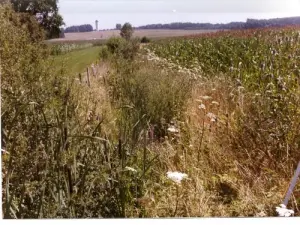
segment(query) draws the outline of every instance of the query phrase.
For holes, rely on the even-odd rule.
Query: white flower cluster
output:
[[[125,169],[125,170],[130,171],[136,173],[138,171],[134,169],[134,168],[126,166]]]
[[[206,108],[206,106],[205,105],[201,103],[198,107],[200,109],[201,109],[205,110]]]
[[[211,122],[216,122],[217,118],[218,117],[214,114],[210,112],[206,115],[210,118]]]
[[[285,205],[284,204],[280,204],[280,206],[278,207],[276,207],[276,211],[280,217],[289,217],[294,214],[294,211],[292,210],[287,209]]]
[[[178,172],[173,172],[169,171],[168,173],[167,171],[167,177],[173,181],[179,184],[180,184],[182,180],[188,178],[188,175],[184,173]]]
[[[167,131],[171,133],[177,133],[180,131],[173,125],[172,125],[168,127]]]
[[[199,78],[199,75],[195,75],[202,72],[201,67],[197,67],[190,69],[183,67],[182,67],[177,64],[173,62],[169,59],[163,58],[158,57],[155,53],[150,50],[151,49],[146,48],[147,53],[146,58],[149,61],[153,61],[157,63],[159,63],[164,66],[165,69],[173,70],[177,70],[179,73],[183,73],[187,74],[192,77],[190,78],[197,79],[198,76]]]

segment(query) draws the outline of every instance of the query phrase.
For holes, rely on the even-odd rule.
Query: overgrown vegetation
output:
[[[1,142],[3,190],[3,218],[65,218],[162,217],[253,216],[275,216],[275,206],[281,203],[299,158],[300,123],[299,30],[258,31],[253,34],[237,33],[222,33],[218,36],[155,42],[145,46],[140,46],[140,40],[129,38],[112,38],[91,55],[100,57],[100,75],[91,78],[90,87],[73,78],[81,67],[74,70],[77,54],[88,49],[57,56],[59,61],[63,61],[66,55],[74,54],[73,63],[58,67],[53,61],[50,48],[44,44],[42,37],[31,38],[29,26],[24,26],[20,18],[8,7],[0,6],[1,111]],[[167,171],[179,171],[187,174],[189,178],[177,185],[166,177]],[[294,209],[299,216],[299,184],[288,207]]]
[[[142,132],[146,134],[147,123],[153,112],[144,119],[142,114],[147,108],[141,105],[135,105],[132,109],[137,116],[126,122],[126,116],[131,116],[131,112],[126,113],[126,105],[121,105],[121,98],[112,98],[114,111],[110,109],[109,98],[106,93],[100,86],[102,81],[95,80],[91,88],[77,84],[64,70],[58,71],[52,67],[47,46],[43,44],[42,40],[30,40],[29,31],[19,22],[14,24],[5,16],[7,12],[14,14],[10,9],[1,7],[0,11],[1,31],[0,39],[2,48],[0,52],[2,79],[1,86],[2,96],[2,146],[3,206],[3,218],[74,218],[91,217],[95,218],[104,217],[143,217],[148,215],[142,202],[152,178],[159,179],[160,174],[153,174],[154,165],[157,161],[157,153],[147,151],[147,139],[132,141],[133,130],[140,136]],[[131,70],[139,48],[136,41],[126,42],[112,55],[115,67],[115,78],[124,75],[134,75]],[[156,93],[150,90],[143,96],[136,96],[146,103],[148,96],[154,99]],[[116,86],[114,93],[126,93],[125,86]],[[139,123],[135,119],[141,120],[143,126],[135,131],[133,123]],[[173,96],[166,96],[166,104],[174,104],[174,99],[167,100]],[[122,56],[127,63],[126,68],[121,60]],[[140,78],[136,75],[135,82],[141,82]],[[163,112],[163,108],[158,108],[156,112]],[[113,78],[109,78],[109,83],[113,83]],[[128,101],[134,101],[133,95]],[[150,74],[143,72],[143,77]],[[139,83],[134,90],[138,91]],[[14,34],[11,39],[8,34]],[[165,75],[170,81],[170,76]],[[169,91],[165,86],[164,91]],[[150,88],[145,87],[145,91]]]
[[[31,18],[31,20],[36,20],[43,29],[48,39],[55,38],[59,38],[61,31],[60,27],[64,24],[62,16],[58,13],[58,0],[38,0],[40,1],[32,0],[7,0],[11,3],[14,10],[19,13],[24,14]],[[30,32],[35,33],[30,30]]]
[[[285,29],[287,30],[248,31],[220,33],[209,37],[182,39],[154,44],[148,48],[155,53],[156,60],[164,67],[176,68],[182,71],[186,71],[199,79],[198,88],[194,89],[193,105],[187,114],[189,119],[187,122],[188,136],[192,140],[190,153],[197,159],[193,167],[193,161],[188,163],[195,171],[200,170],[208,173],[204,177],[213,177],[214,182],[203,179],[208,189],[215,187],[223,202],[219,207],[223,208],[225,215],[259,215],[257,211],[262,211],[264,215],[273,215],[271,206],[282,199],[287,187],[290,178],[300,158],[299,151],[300,102],[299,64],[300,34],[297,29]],[[296,193],[292,203],[293,208],[298,208],[299,198]],[[245,194],[245,189],[251,192],[250,196]],[[219,210],[218,215],[223,215]],[[261,206],[257,207],[258,201]]]
[[[235,154],[246,154],[242,156],[249,159],[249,166],[255,167],[255,171],[263,169],[262,162],[266,160],[266,166],[273,169],[282,170],[280,163],[289,164],[288,168],[293,168],[297,163],[300,157],[298,149],[299,141],[300,110],[299,105],[299,58],[298,53],[300,46],[300,34],[297,30],[275,31],[266,32],[260,31],[255,32],[249,37],[231,33],[214,38],[202,38],[181,40],[153,45],[152,49],[159,56],[168,58],[173,62],[185,67],[198,69],[202,75],[211,77],[217,74],[226,74],[228,78],[232,80],[232,97],[239,106],[239,110],[235,110],[237,114],[234,119],[235,132],[231,141],[237,151]],[[259,148],[260,153],[256,152]]]

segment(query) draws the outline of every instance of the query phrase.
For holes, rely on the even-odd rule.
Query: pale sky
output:
[[[116,23],[122,23],[129,22],[134,26],[139,26],[149,24],[178,22],[221,23],[226,23],[234,21],[240,21],[244,22],[248,18],[261,19],[296,16],[300,16],[300,0],[59,0],[59,10],[64,19],[66,26],[85,24],[91,24],[95,28],[95,20],[99,20],[99,29],[106,29],[115,28]]]

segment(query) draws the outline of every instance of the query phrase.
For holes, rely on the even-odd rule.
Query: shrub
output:
[[[107,41],[106,46],[107,46],[109,51],[110,51],[110,53],[114,54],[116,53],[119,48],[120,50],[121,45],[125,42],[124,41],[122,38],[118,37],[112,37]]]
[[[100,59],[107,60],[109,58],[110,54],[109,50],[108,49],[107,45],[105,45],[101,47],[99,54]]]
[[[109,39],[106,44],[108,51],[113,55],[114,55],[116,60],[123,59],[121,58],[128,60],[133,60],[136,55],[137,55],[139,48],[139,44],[140,42],[138,38],[137,38],[127,41],[121,38],[117,37],[113,37]]]
[[[141,43],[149,43],[151,41],[148,37],[144,36],[143,38],[142,36]]]

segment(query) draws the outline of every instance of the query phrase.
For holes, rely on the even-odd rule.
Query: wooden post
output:
[[[95,67],[96,66],[92,65],[93,76],[95,77],[96,75],[95,71]]]
[[[80,72],[79,74],[79,80],[81,84],[82,82],[82,77]]]
[[[90,81],[89,70],[87,66],[87,81],[89,88],[90,86]]]

